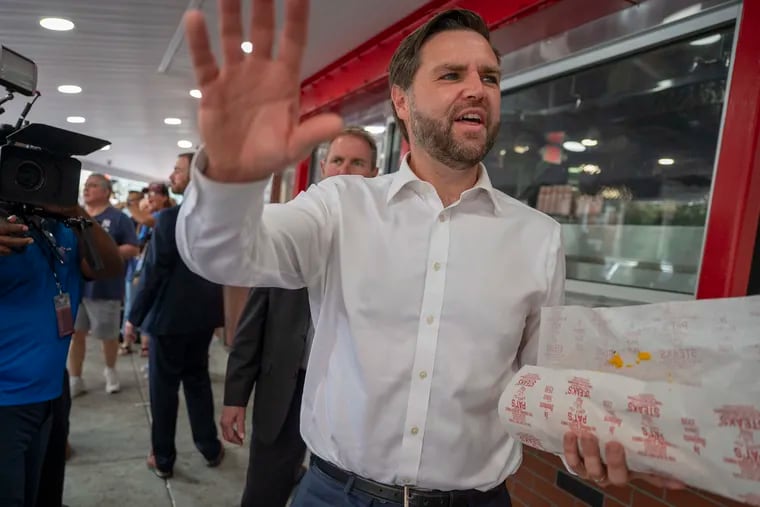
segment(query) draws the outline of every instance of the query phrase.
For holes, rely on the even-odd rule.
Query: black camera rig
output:
[[[15,125],[0,125],[0,212],[7,217],[13,215],[22,222],[38,226],[35,217],[60,222],[70,229],[78,231],[84,246],[84,255],[90,266],[97,271],[103,268],[103,264],[92,244],[88,230],[92,225],[90,218],[65,216],[49,210],[76,206],[78,201],[81,162],[73,157],[87,155],[108,145],[108,141],[42,124],[30,124],[25,118],[41,94],[37,89],[37,68],[34,62],[18,53],[0,45],[0,85],[7,90],[7,96],[0,98],[0,115],[5,112],[2,105],[14,98],[14,92],[33,97],[26,105]]]

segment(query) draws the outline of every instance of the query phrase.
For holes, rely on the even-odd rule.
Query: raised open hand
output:
[[[204,17],[199,11],[189,11],[185,18],[186,33],[199,88],[202,92],[198,120],[209,163],[206,174],[214,180],[226,182],[246,182],[265,179],[307,156],[316,145],[337,135],[342,127],[342,120],[336,115],[326,113],[299,123],[300,69],[307,36],[308,0],[287,0],[285,25],[279,41],[277,58],[272,56],[274,33],[274,0],[254,0],[249,34],[255,51],[248,56],[240,49],[243,38],[240,0],[218,0],[224,65],[219,67],[211,51]]]

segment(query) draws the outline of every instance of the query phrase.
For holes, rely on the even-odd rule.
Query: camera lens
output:
[[[43,169],[36,163],[29,161],[23,161],[17,168],[15,180],[17,185],[22,189],[26,191],[38,191],[43,185],[45,180]]]

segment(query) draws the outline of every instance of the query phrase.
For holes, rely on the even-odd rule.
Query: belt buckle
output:
[[[403,488],[403,507],[410,507],[409,498],[409,488],[406,484]]]

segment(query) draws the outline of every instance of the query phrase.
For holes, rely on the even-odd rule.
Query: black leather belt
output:
[[[352,489],[365,493],[379,500],[414,507],[468,507],[470,502],[483,503],[499,495],[499,489],[506,486],[498,486],[488,491],[471,490],[461,491],[429,491],[384,484],[369,480],[343,470],[328,462],[312,454],[310,463],[329,477],[343,484],[353,480]],[[408,501],[404,502],[405,493]]]

